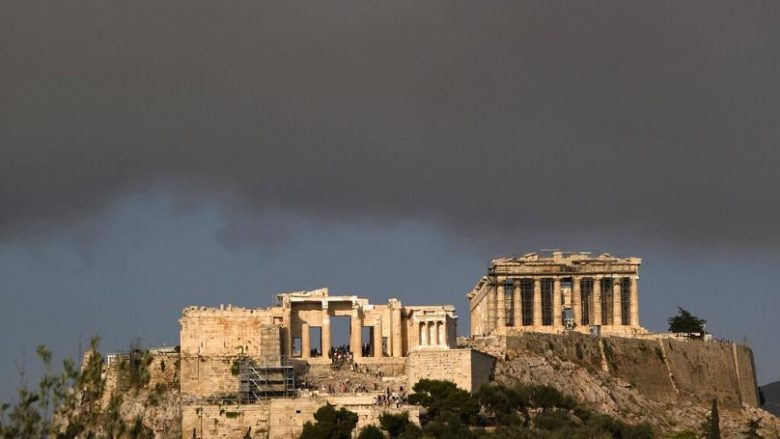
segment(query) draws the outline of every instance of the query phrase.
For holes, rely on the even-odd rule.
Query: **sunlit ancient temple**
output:
[[[510,333],[514,331],[561,332],[568,330],[583,332],[625,335],[646,332],[640,325],[638,286],[640,259],[635,257],[621,258],[605,254],[594,257],[585,252],[569,253],[555,251],[546,256],[535,253],[526,254],[520,257],[506,257],[492,260],[487,275],[483,276],[468,295],[470,310],[472,336],[481,336]]]

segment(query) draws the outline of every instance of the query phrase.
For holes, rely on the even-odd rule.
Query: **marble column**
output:
[[[630,323],[632,327],[639,327],[640,323],[639,318],[639,308],[638,285],[638,276],[631,276],[630,279]]]
[[[541,285],[541,278],[538,277],[534,278],[533,303],[533,322],[534,326],[542,326],[542,308]]]
[[[521,287],[521,283],[520,279],[515,279],[513,284],[514,288],[513,293],[513,321],[515,327],[522,327],[522,308]]]
[[[435,324],[434,322],[428,322],[427,324],[427,328],[429,333],[428,344],[432,346],[438,345],[437,344],[437,335],[436,331]]]
[[[446,346],[447,344],[446,322],[447,321],[443,321],[438,323],[439,328],[438,335],[439,345],[442,346]]]
[[[321,339],[321,344],[322,354],[323,358],[328,358],[328,354],[331,346],[331,336],[330,319],[327,302],[323,302],[322,309],[322,316]]]
[[[486,331],[489,332],[496,328],[496,295],[496,288],[490,288],[487,294],[487,320]]]
[[[593,319],[592,324],[597,325],[602,325],[601,290],[601,282],[602,276],[598,276],[594,276],[593,281]]]
[[[622,296],[621,291],[621,277],[614,277],[613,280],[613,325],[618,326],[622,325],[622,305],[621,300]]]
[[[310,327],[308,323],[302,323],[301,328],[301,357],[305,359],[310,358],[311,347],[310,340]]]
[[[373,357],[383,357],[382,342],[382,323],[381,319],[378,319],[377,324],[373,328]]]
[[[560,277],[555,277],[553,280],[553,304],[552,302],[553,310],[553,316],[552,327],[560,327],[563,325],[562,318],[562,311],[561,288],[561,281]]]
[[[496,303],[496,328],[502,331],[506,324],[505,286],[505,278],[500,277],[497,278],[496,291],[497,298]]]
[[[355,359],[362,357],[362,323],[360,320],[359,309],[357,305],[354,305],[351,316],[351,332],[350,349]]]
[[[396,306],[392,311],[391,332],[392,334],[392,352],[394,357],[403,357],[402,334],[402,327],[401,310],[400,305],[396,305]]]
[[[582,311],[581,288],[581,278],[578,276],[572,276],[572,312],[575,326],[578,326],[582,324]]]
[[[292,341],[293,343],[292,330],[292,304],[289,304],[289,308],[286,313],[286,319],[287,327],[285,333],[286,342],[285,352],[287,359],[292,358],[293,350]]]
[[[417,326],[419,327],[420,335],[420,345],[422,346],[426,346],[429,344],[428,339],[428,333],[427,322],[422,322]]]

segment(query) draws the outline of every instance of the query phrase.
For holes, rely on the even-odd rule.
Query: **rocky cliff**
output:
[[[758,407],[758,397],[751,351],[747,347],[730,343],[677,340],[667,338],[647,339],[608,337],[599,338],[580,334],[560,335],[529,333],[519,336],[459,340],[464,344],[497,357],[490,379],[505,384],[520,382],[549,385],[590,405],[597,411],[612,415],[631,423],[647,421],[664,437],[686,430],[697,431],[709,413],[712,399],[717,399],[721,409],[720,418],[724,438],[741,437],[748,420],[760,419],[763,438],[780,438],[780,419]],[[123,419],[130,424],[135,420],[141,419],[145,428],[157,438],[182,438],[182,414],[179,387],[179,354],[174,352],[147,353],[141,359],[113,358],[105,364],[104,374],[106,385],[103,407],[110,411],[113,403]]]
[[[739,437],[749,419],[760,419],[765,437],[775,438],[780,427],[779,419],[760,409],[751,351],[747,347],[730,343],[672,339],[668,338],[642,339],[611,337],[600,338],[578,334],[554,335],[530,333],[516,336],[478,339],[466,342],[471,346],[498,357],[493,379],[500,383],[522,382],[547,384],[590,404],[597,410],[631,422],[648,421],[664,434],[686,430],[697,431],[709,412],[712,399],[717,399],[721,408],[721,422],[724,438]]]

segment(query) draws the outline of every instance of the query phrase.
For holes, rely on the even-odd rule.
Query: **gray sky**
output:
[[[763,382],[780,378],[780,353],[770,312],[780,308],[772,275],[778,261],[780,126],[780,2],[551,2],[547,1],[307,2],[76,2],[4,2],[0,7],[0,292],[2,299],[0,393],[14,386],[14,360],[41,340],[69,353],[92,332],[104,335],[108,349],[120,349],[138,334],[149,343],[174,343],[180,309],[190,303],[268,305],[273,291],[326,285],[383,299],[391,293],[408,302],[454,302],[460,309],[462,329],[468,328],[464,295],[493,256],[547,247],[602,250],[645,257],[642,279],[642,319],[657,330],[678,303],[703,316],[721,336],[753,341]]]

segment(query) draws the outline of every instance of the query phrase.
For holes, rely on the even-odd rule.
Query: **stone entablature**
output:
[[[629,335],[647,332],[639,323],[639,308],[638,285],[640,258],[631,257],[621,258],[605,254],[593,257],[588,253],[566,253],[557,251],[548,256],[530,253],[520,257],[499,258],[492,260],[487,275],[481,278],[468,295],[471,319],[471,335],[478,336],[510,333],[514,331],[529,331],[558,333],[567,330],[590,332],[597,328],[601,333]]]

